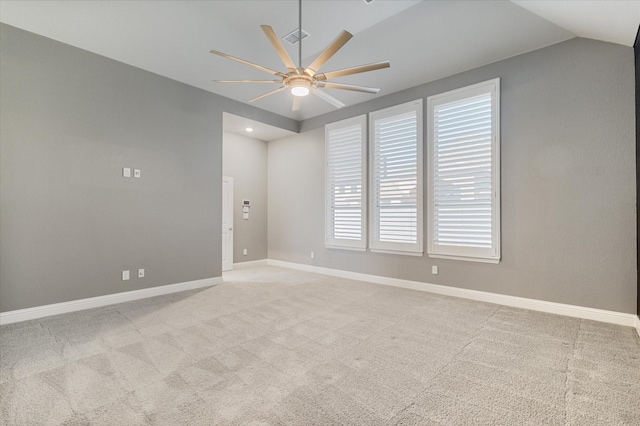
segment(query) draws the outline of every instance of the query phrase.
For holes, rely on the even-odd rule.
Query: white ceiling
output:
[[[391,61],[391,68],[337,79],[336,81],[382,88],[378,97],[569,39],[576,35],[631,45],[640,22],[640,1],[464,1],[442,0],[419,1],[379,0],[367,5],[363,0],[319,1],[303,0],[303,28],[312,35],[303,41],[303,65],[308,63],[344,28],[356,36],[328,62],[323,71],[387,60]],[[0,21],[158,74],[215,93],[243,102],[270,90],[266,85],[214,84],[213,79],[270,79],[268,74],[211,54],[208,50],[215,49],[278,70],[286,70],[260,28],[260,24],[270,24],[281,37],[297,27],[297,0],[220,1],[1,1],[0,5]],[[331,111],[334,107],[313,96],[304,98],[300,112],[291,112],[292,96],[285,91],[254,103],[257,107],[296,119],[305,119]],[[327,89],[328,93],[349,105],[367,101],[375,95]],[[297,60],[297,47],[285,44],[291,56]]]
[[[580,37],[596,39],[629,46],[633,46],[640,22],[640,0],[633,0],[615,1],[609,0],[573,1],[559,0],[551,1],[529,0],[511,0],[516,4],[572,32]]]

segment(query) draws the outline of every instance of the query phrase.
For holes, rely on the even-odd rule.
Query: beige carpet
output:
[[[215,287],[0,327],[0,423],[4,425],[383,425],[640,425],[640,340],[633,329],[593,322],[271,267],[238,270],[225,275],[225,283]]]

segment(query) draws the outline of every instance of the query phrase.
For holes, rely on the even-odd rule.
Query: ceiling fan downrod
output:
[[[299,58],[299,65],[298,63],[299,72],[302,72],[302,0],[299,0],[299,19],[298,36],[299,44],[298,48]]]

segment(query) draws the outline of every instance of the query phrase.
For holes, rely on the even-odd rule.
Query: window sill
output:
[[[501,259],[499,258],[493,259],[495,258],[482,258],[470,257],[450,255],[445,255],[429,253],[428,256],[431,258],[443,259],[468,261],[472,262],[487,263],[496,264],[500,263]]]
[[[421,252],[415,252],[403,251],[393,250],[375,249],[371,248],[370,251],[374,253],[390,254],[399,255],[416,256],[421,257],[425,253]]]
[[[336,250],[340,250],[357,251],[362,252],[366,251],[366,248],[358,247],[339,246],[335,245],[326,245],[324,246],[328,249]]]

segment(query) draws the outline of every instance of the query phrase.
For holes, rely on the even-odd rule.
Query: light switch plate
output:
[[[129,280],[130,278],[130,271],[128,270],[124,270],[126,271],[122,271],[122,280]]]
[[[131,170],[132,169],[124,167],[126,168],[123,168],[123,177],[127,178],[131,177]]]
[[[134,178],[139,178],[141,177],[141,173],[140,169],[134,169]]]

